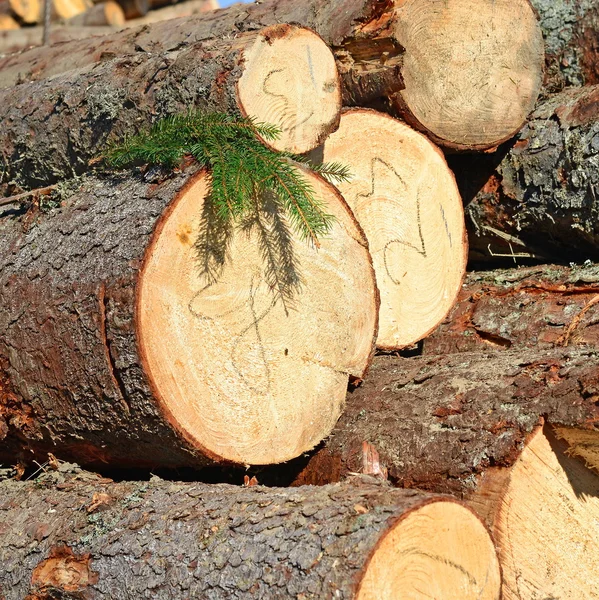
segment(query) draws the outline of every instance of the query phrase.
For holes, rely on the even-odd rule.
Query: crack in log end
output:
[[[110,344],[107,333],[107,324],[106,319],[108,308],[108,300],[106,296],[106,286],[103,281],[100,286],[98,294],[100,322],[100,336],[104,349],[109,372],[115,388],[118,394],[120,402],[128,416],[130,413],[130,407],[127,401],[127,391],[112,356]]]
[[[90,554],[76,555],[67,545],[59,545],[52,549],[48,558],[39,564],[33,571],[31,581],[31,593],[25,600],[49,600],[53,598],[62,597],[62,594],[79,594],[98,581],[98,573],[92,571],[90,563]]]

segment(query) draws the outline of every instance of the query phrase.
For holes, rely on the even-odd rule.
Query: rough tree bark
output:
[[[540,23],[545,41],[546,53],[546,64],[545,81],[543,93],[555,93],[568,86],[594,85],[599,83],[599,7],[594,0],[530,0],[540,16]]]
[[[497,353],[470,353],[407,359],[387,357],[376,358],[367,381],[351,395],[345,412],[330,438],[299,476],[295,484],[321,484],[342,478],[352,471],[387,476],[398,486],[454,493],[471,504],[487,522],[497,543],[503,574],[503,597],[507,600],[534,600],[540,598],[598,598],[599,578],[593,565],[599,549],[599,478],[584,463],[599,473],[598,391],[599,387],[598,351],[562,349],[552,351],[522,350]],[[542,429],[543,416],[549,425]]]
[[[7,600],[48,597],[88,597],[123,600],[145,598],[160,600],[179,598],[244,599],[337,598],[351,600],[409,599],[424,594],[449,600],[499,600],[500,576],[497,558],[489,535],[473,513],[451,498],[404,490],[392,490],[369,478],[355,478],[348,483],[319,488],[289,489],[174,483],[163,481],[113,483],[76,471],[44,475],[38,482],[0,484],[0,591]]]
[[[438,355],[459,352],[489,351],[533,347],[538,349],[578,345],[599,348],[599,266],[594,264],[577,267],[566,267],[553,265],[515,269],[474,272],[469,274],[459,295],[457,303],[446,319],[423,343],[423,354]]]
[[[337,0],[323,4],[320,0],[298,3],[291,0],[272,0],[255,5],[237,6],[191,19],[153,26],[147,31],[141,29],[116,35],[94,43],[76,42],[61,49],[52,49],[46,54],[33,50],[20,57],[9,57],[0,62],[0,86],[14,85],[18,80],[44,77],[95,62],[108,52],[133,55],[145,50],[156,52],[180,47],[192,40],[217,38],[282,22],[298,23],[317,31],[335,52],[345,89],[344,100],[345,105],[364,105],[400,91],[407,81],[406,88],[395,104],[396,110],[445,145],[465,149],[492,147],[509,138],[520,128],[534,104],[542,82],[543,42],[540,28],[528,0],[503,1],[487,0],[470,5],[456,0],[449,2],[373,0]],[[408,50],[405,59],[402,55],[404,46]]]
[[[0,90],[1,147],[0,183],[11,183],[27,189],[39,187],[88,171],[90,160],[96,157],[110,141],[121,140],[125,134],[147,126],[156,117],[188,110],[193,107],[239,114],[249,114],[259,121],[272,123],[282,128],[281,138],[272,143],[276,149],[302,153],[318,145],[337,126],[341,107],[340,88],[333,55],[319,37],[308,29],[287,25],[280,25],[233,39],[213,39],[191,45],[184,50],[158,53],[141,53],[94,64],[49,79]],[[284,87],[284,81],[294,81],[302,84]],[[269,88],[254,87],[268,81]]]
[[[75,193],[67,192],[61,209],[18,217],[3,213],[0,223],[0,437],[0,462],[43,458],[48,451],[87,464],[166,466],[199,465],[223,459],[244,464],[265,464],[288,460],[311,448],[330,432],[344,404],[349,376],[362,377],[370,361],[376,335],[378,306],[374,274],[364,235],[337,191],[314,174],[304,175],[336,222],[317,248],[290,234],[274,250],[288,277],[301,277],[303,284],[290,311],[275,299],[264,275],[265,264],[260,249],[272,238],[259,236],[258,228],[283,227],[263,216],[244,232],[215,231],[206,194],[206,174],[176,175],[162,182],[150,173],[143,178],[85,179]],[[211,257],[199,254],[196,245],[224,244],[228,238],[230,260],[216,282],[208,286],[200,262]],[[207,223],[212,234],[200,237]]]
[[[599,259],[599,85],[583,88],[570,88],[540,104],[525,127],[512,144],[496,156],[476,159],[461,157],[452,162],[463,197],[467,204],[466,212],[470,222],[470,258],[474,261],[499,261],[512,255],[565,263],[575,260]]]

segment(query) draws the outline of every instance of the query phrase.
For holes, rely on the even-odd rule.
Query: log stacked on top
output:
[[[544,199],[570,177],[565,168],[545,180],[544,149],[571,149],[575,134],[591,135],[597,102],[592,88],[544,99],[512,148],[493,151],[522,128],[543,84],[542,32],[529,1],[310,1],[271,0],[191,18],[156,23],[90,40],[79,40],[0,58],[1,137],[0,204],[0,461],[25,468],[34,461],[58,470],[33,484],[0,483],[0,591],[7,599],[60,594],[151,597],[157,588],[165,597],[341,597],[365,600],[425,597],[445,599],[567,597],[572,586],[591,599],[596,592],[597,434],[595,308],[599,303],[592,272],[557,270],[471,277],[462,288],[468,248],[460,189],[441,151],[488,151],[484,158],[452,157],[462,191],[493,175],[497,191],[510,185],[542,184]],[[313,161],[347,165],[354,179],[335,188],[315,173],[295,167],[335,222],[327,236],[309,243],[292,233],[277,204],[265,197],[245,229],[216,229],[209,173],[184,162],[176,173],[150,168],[91,174],[103,147],[190,106],[271,123],[282,129],[279,141],[262,140],[278,153],[309,153]],[[62,459],[101,469],[253,465],[253,473],[309,452],[321,443],[294,480],[300,489],[273,489],[165,483],[112,483],[69,469]],[[284,305],[264,273],[264,258],[281,260],[288,280],[300,290],[292,306]],[[229,258],[225,268],[211,281],[200,268],[202,234],[212,249]],[[590,142],[566,159],[575,180],[586,183]],[[405,491],[358,478],[336,483],[355,472],[388,479]],[[404,359],[395,352],[424,340],[419,356]],[[506,239],[518,236],[500,219],[489,226]],[[474,170],[477,161],[489,161],[499,174]],[[39,206],[41,193],[48,194],[55,207]],[[143,13],[143,3],[130,3],[126,11]],[[348,382],[357,386],[345,406]],[[373,358],[376,347],[393,355]],[[45,486],[62,490],[53,499]]]

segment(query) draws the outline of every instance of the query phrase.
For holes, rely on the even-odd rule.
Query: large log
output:
[[[578,345],[599,349],[599,265],[591,265],[568,267],[552,265],[525,268],[475,272],[469,274],[460,293],[456,304],[446,319],[423,343],[423,354],[438,355],[457,352],[489,351],[533,347],[538,349]]]
[[[350,600],[406,600],[423,597],[451,600],[499,600],[501,581],[495,549],[483,525],[469,509],[449,497],[392,489],[369,478],[355,478],[346,484],[304,489],[280,489],[158,481],[113,483],[62,465],[61,471],[45,475],[35,482],[22,483],[6,481],[0,484],[0,592],[6,600],[48,597],[92,597],[100,599],[173,599],[178,598],[247,599],[343,598]]]
[[[377,346],[387,350],[403,348],[414,344],[430,333],[447,314],[455,302],[465,273],[468,252],[462,202],[452,173],[439,149],[426,138],[406,125],[383,114],[363,109],[352,109],[342,115],[339,129],[325,143],[319,152],[325,162],[338,162],[350,167],[352,180],[337,184],[368,238],[381,297],[380,325]]]
[[[341,107],[340,86],[333,56],[322,40],[310,30],[291,25],[282,25],[268,28],[233,39],[212,39],[194,44],[184,50],[159,53],[144,53],[95,63],[52,78],[0,90],[1,147],[0,184],[12,183],[27,189],[39,187],[86,172],[90,161],[98,156],[110,141],[119,141],[128,133],[145,127],[158,116],[185,112],[192,107],[253,116],[258,121],[275,124],[283,129],[280,138],[270,144],[277,149],[301,153],[315,148],[337,125]]]
[[[593,85],[599,83],[599,7],[594,0],[531,0],[532,4],[538,12],[546,49],[546,65],[544,93],[555,93],[567,86]]]
[[[184,17],[189,17],[218,9],[220,4],[215,0],[186,0],[175,4],[165,3],[169,5],[150,11],[143,17],[130,20],[126,25],[133,27],[146,24],[154,23],[165,20]]]
[[[551,351],[525,351],[408,358],[377,357],[366,382],[349,397],[347,409],[330,438],[297,479],[297,483],[327,483],[353,472],[386,475],[398,486],[448,492],[470,502],[489,525],[498,546],[503,575],[503,597],[507,600],[534,600],[540,598],[597,598],[599,579],[594,563],[599,549],[599,478],[585,464],[599,472],[599,407],[597,402],[599,386],[598,351],[565,349]],[[544,430],[540,425],[545,417],[547,424]]]
[[[345,84],[344,103],[351,105],[363,105],[406,88],[394,104],[403,116],[446,145],[464,149],[491,147],[512,136],[522,125],[534,104],[542,82],[543,46],[541,31],[528,0],[479,0],[475,2],[415,0],[405,2],[386,0],[336,0],[324,3],[319,0],[311,0],[299,3],[294,0],[271,0],[250,5],[240,5],[182,21],[174,21],[118,34],[92,45],[81,42],[43,52],[38,50],[0,61],[0,88],[14,85],[17,81],[48,76],[95,62],[107,53],[136,55],[141,50],[157,52],[183,47],[192,40],[218,39],[260,27],[284,22],[297,23],[315,30],[334,49]]]
[[[470,222],[470,256],[473,261],[493,261],[533,257],[550,262],[567,262],[599,259],[599,168],[599,85],[582,88],[570,88],[540,104],[516,140],[499,155],[475,160],[463,157],[452,162],[462,194],[467,204],[466,212]]]
[[[66,25],[78,27],[82,26],[87,27],[110,26],[116,27],[123,26],[125,22],[125,15],[120,5],[113,0],[108,0],[105,2],[95,4],[86,11],[67,20]]]
[[[204,173],[177,176],[160,183],[151,178],[89,179],[50,214],[15,216],[4,213],[0,219],[0,431],[4,440],[0,448],[0,461],[30,460],[49,452],[83,463],[158,466],[204,465],[214,460],[250,464],[268,464],[288,460],[315,446],[333,427],[344,405],[349,376],[362,377],[370,361],[376,335],[378,306],[374,273],[364,236],[338,192],[313,173],[303,175],[336,223],[318,248],[289,233],[285,219],[272,203],[245,220],[243,230],[218,227],[211,203],[205,201],[208,176]],[[227,247],[229,260],[215,282],[204,274]],[[274,297],[271,284],[294,291],[292,307]],[[277,282],[265,275],[264,253],[268,252],[277,270]]]

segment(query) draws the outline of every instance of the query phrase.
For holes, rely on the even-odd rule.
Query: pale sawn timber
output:
[[[513,136],[522,125],[533,106],[542,83],[543,45],[541,30],[528,0],[453,0],[449,1],[411,0],[404,2],[385,0],[335,0],[324,3],[320,1],[271,0],[251,5],[240,5],[189,19],[118,34],[104,40],[90,52],[89,44],[81,42],[43,56],[40,50],[0,62],[0,86],[5,87],[32,76],[38,78],[97,61],[104,52],[120,55],[178,47],[190,41],[225,37],[237,32],[282,22],[298,23],[317,32],[334,51],[344,84],[344,105],[362,106],[394,95],[393,109],[444,146],[461,149],[483,149],[493,147]]]
[[[347,407],[334,432],[296,480],[296,484],[320,484],[343,479],[349,472],[387,475],[399,487],[451,493],[469,502],[491,529],[498,548],[503,575],[503,597],[507,600],[535,600],[539,598],[599,598],[599,576],[594,566],[599,549],[599,446],[597,391],[599,385],[598,350],[558,348],[552,351],[538,349],[401,358],[386,356],[376,358],[366,381],[349,397]]]
[[[349,377],[363,377],[372,356],[377,327],[378,297],[371,260],[363,234],[337,190],[314,174],[303,173],[336,223],[318,248],[293,235],[280,247],[287,234],[277,237],[281,264],[303,283],[291,306],[280,303],[265,282],[264,239],[260,242],[259,230],[285,229],[285,220],[272,206],[241,231],[214,231],[201,237],[200,228],[215,221],[205,201],[207,174],[176,175],[164,181],[123,175],[114,179],[87,179],[56,210],[31,217],[5,212],[0,219],[0,362],[0,429],[3,439],[0,461],[43,459],[47,452],[85,464],[131,466],[202,466],[217,460],[246,464],[268,464],[286,461],[314,447],[330,432],[343,408]],[[229,262],[213,284],[202,273],[202,259],[197,243],[224,245],[229,238]]]
[[[337,125],[341,108],[340,84],[333,55],[321,38],[310,30],[295,25],[277,25],[227,39],[213,38],[187,46],[183,49],[151,53],[141,52],[95,63],[53,77],[0,90],[0,119],[3,125],[0,131],[0,184],[15,184],[24,189],[38,188],[88,171],[91,160],[97,159],[111,142],[120,142],[125,136],[147,128],[155,119],[171,114],[184,113],[191,108],[230,113],[235,116],[249,115],[259,121],[278,125],[282,130],[280,138],[269,144],[278,150],[302,153],[320,144]],[[100,42],[96,51],[105,55]]]
[[[387,350],[396,350],[412,345],[428,335],[445,317],[454,304],[465,274],[468,251],[462,201],[454,178],[440,150],[423,135],[387,115],[364,109],[352,109],[343,113],[339,127],[314,154],[326,162],[338,162],[348,166],[352,174],[351,180],[337,185],[368,237],[381,297],[380,321],[377,347]]]
[[[497,557],[490,536],[472,510],[452,498],[408,490],[394,490],[370,478],[357,477],[346,483],[317,488],[290,489],[178,483],[162,481],[114,483],[63,464],[58,472],[45,474],[34,482],[0,482],[0,526],[3,542],[0,552],[0,592],[6,600],[22,600],[28,593],[38,598],[48,592],[73,597],[91,596],[100,600],[165,600],[175,598],[252,599],[343,598],[350,600],[413,600],[422,596],[452,600],[500,600],[501,579]]]
[[[481,158],[478,162],[466,157],[452,164],[465,201],[470,233],[471,260],[478,262],[495,262],[530,257],[547,262],[569,263],[599,260],[599,117],[599,85],[580,88],[569,88],[540,103],[519,135],[496,157]]]
[[[113,0],[107,0],[104,2],[95,4],[86,11],[67,20],[66,24],[72,27],[78,27],[82,26],[87,27],[107,26],[120,27],[125,24],[125,13],[119,4]]]

